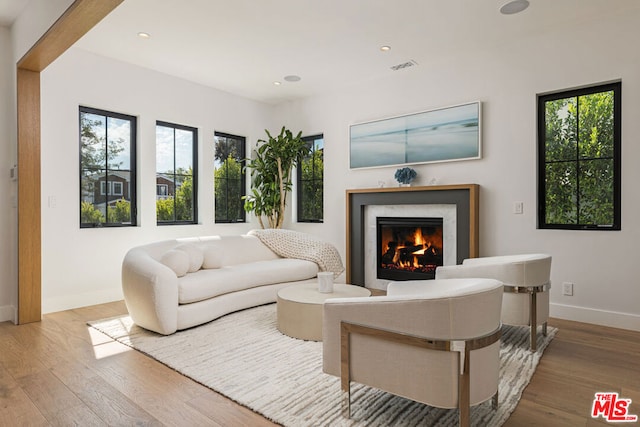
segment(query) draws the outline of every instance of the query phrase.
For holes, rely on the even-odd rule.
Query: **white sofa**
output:
[[[238,235],[234,236],[213,236],[162,241],[132,248],[125,256],[122,267],[122,287],[127,308],[134,322],[141,327],[166,335],[208,322],[231,312],[276,301],[278,289],[297,283],[314,282],[319,268],[318,263],[309,260],[280,257],[254,235]]]

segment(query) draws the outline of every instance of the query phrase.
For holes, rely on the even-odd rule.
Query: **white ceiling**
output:
[[[77,43],[77,47],[102,55],[159,71],[245,97],[270,103],[275,103],[334,90],[338,91],[365,81],[426,71],[448,57],[509,43],[574,22],[589,24],[613,14],[640,10],[640,0],[530,0],[531,6],[519,15],[501,15],[498,9],[508,0],[173,0],[126,0]],[[19,8],[29,0],[0,0],[0,18],[5,10]],[[389,67],[413,60],[419,65],[393,72]],[[299,75],[303,80],[293,83],[284,81],[284,75]],[[152,34],[150,39],[142,39],[136,35],[140,31]],[[389,52],[380,52],[381,45],[392,46]]]

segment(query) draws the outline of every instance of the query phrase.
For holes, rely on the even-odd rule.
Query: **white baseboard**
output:
[[[9,321],[13,322],[15,325],[17,322],[17,311],[15,307],[10,305],[5,305],[7,306],[0,306],[0,322],[4,322]]]
[[[636,331],[640,331],[640,316],[635,314],[615,312],[589,308],[552,303],[550,306],[550,317],[600,325]]]
[[[44,314],[72,309],[122,300],[123,296],[122,290],[119,286],[117,289],[109,289],[79,294],[73,294],[42,299],[42,313]]]

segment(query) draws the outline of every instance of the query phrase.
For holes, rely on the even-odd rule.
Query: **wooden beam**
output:
[[[18,68],[34,71],[42,71],[56,59],[120,4],[124,0],[76,0],[23,57],[18,63]]]
[[[18,162],[18,324],[41,321],[41,199],[40,166],[40,73],[94,26],[120,4],[124,0],[76,0],[23,57],[17,64],[17,83],[18,139],[17,144]]]
[[[17,71],[17,91],[19,95],[17,99],[18,139],[17,153],[18,157],[18,265],[18,323],[22,324],[41,320],[41,218],[40,177],[40,72],[19,69]]]

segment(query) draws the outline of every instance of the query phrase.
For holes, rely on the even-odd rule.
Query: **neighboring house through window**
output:
[[[302,138],[308,145],[310,149],[307,155],[299,160],[297,168],[297,222],[323,222],[323,174],[324,170],[323,161],[324,142],[323,135],[321,134]]]
[[[621,230],[621,82],[613,83],[538,96],[538,224],[539,228],[609,230]]]
[[[245,192],[245,173],[243,169],[245,156],[245,137],[218,132],[214,133],[215,146],[214,175],[215,223],[222,223],[245,222],[244,200]]]
[[[165,225],[174,224],[197,224],[197,128],[157,121],[156,126],[156,213],[157,223]]]
[[[123,226],[136,225],[136,198],[135,189],[136,172],[135,168],[136,138],[136,118],[128,115],[85,107],[79,107],[80,143],[80,228],[108,226]]]

